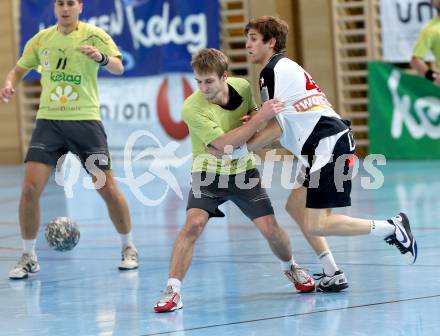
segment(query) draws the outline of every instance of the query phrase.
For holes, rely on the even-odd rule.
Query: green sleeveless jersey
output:
[[[111,56],[121,57],[121,54],[111,37],[104,30],[89,24],[80,22],[76,30],[66,35],[59,32],[56,25],[43,30],[38,33],[27,42],[22,56],[17,63],[19,67],[27,69],[35,69],[41,73],[41,82],[42,90],[37,119],[64,120],[100,120],[99,99],[97,85],[97,76],[99,64],[81,53],[79,49],[81,45],[93,45],[101,52]]]

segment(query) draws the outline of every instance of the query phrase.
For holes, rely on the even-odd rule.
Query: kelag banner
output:
[[[406,74],[397,68],[390,65],[377,62],[369,62],[368,74],[369,98],[368,97],[370,153],[378,153],[383,154],[390,159],[440,159],[440,88],[420,76]]]
[[[85,1],[81,20],[94,24],[109,33],[123,53],[124,63],[126,69],[125,76],[146,76],[174,72],[191,72],[190,62],[192,53],[203,47],[219,48],[219,27],[220,23],[219,12],[219,0],[107,0],[105,1]],[[28,0],[21,0],[21,35],[20,44],[23,51],[25,42],[40,30],[54,24],[56,20],[53,13],[54,1]],[[109,75],[104,70],[101,75]]]

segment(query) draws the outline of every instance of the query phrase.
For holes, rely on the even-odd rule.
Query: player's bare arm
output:
[[[268,122],[266,127],[260,131],[254,134],[254,136],[247,142],[247,146],[249,151],[255,152],[271,144],[276,141],[280,138],[282,132],[281,128],[276,120],[277,119],[273,119]]]
[[[90,45],[82,45],[80,48],[81,53],[85,55],[96,62],[101,64],[111,73],[117,75],[122,75],[124,71],[124,67],[120,58],[116,57],[109,56],[102,53],[95,47]]]
[[[423,59],[413,56],[411,60],[411,67],[419,74],[430,80],[435,84],[439,86],[440,86],[440,74],[436,71],[432,70]]]
[[[278,113],[283,109],[284,104],[276,99],[272,99],[265,102],[262,106],[258,113],[248,121],[241,126],[223,135],[211,142],[211,146],[220,151],[224,152],[225,146],[231,146],[235,149],[241,146],[245,143],[260,129],[261,125],[274,117]]]
[[[252,137],[246,144],[249,151],[254,152],[260,150],[276,141],[280,138],[282,131],[278,123],[275,119],[271,119],[267,124],[262,130],[255,133]],[[220,159],[222,158],[225,153],[211,146],[207,146],[207,152],[212,155]]]
[[[411,60],[411,67],[419,74],[423,76],[429,68],[422,58],[415,57],[413,56]]]
[[[27,72],[29,70],[27,70],[16,65],[8,74],[6,78],[4,86],[0,91],[0,102],[6,103],[10,102],[9,101],[12,97],[14,95],[16,86],[21,79]]]

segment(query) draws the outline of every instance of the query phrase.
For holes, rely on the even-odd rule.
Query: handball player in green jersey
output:
[[[3,87],[0,91],[0,102],[7,103],[15,93],[16,86],[22,77],[31,69],[35,69],[41,73],[41,85],[42,89],[36,123],[25,159],[25,173],[19,208],[19,220],[23,245],[23,253],[17,264],[9,273],[9,279],[26,279],[29,273],[37,273],[40,268],[35,251],[35,243],[40,224],[40,196],[53,169],[62,163],[64,155],[68,152],[75,154],[92,178],[98,192],[106,203],[110,217],[121,238],[122,248],[122,259],[118,269],[125,270],[138,268],[138,255],[132,239],[129,210],[124,197],[118,188],[111,171],[111,162],[105,132],[100,119],[100,109],[97,85],[97,75],[100,66],[113,74],[122,75],[124,71],[120,53],[111,37],[101,29],[80,21],[79,17],[83,9],[83,0],[55,0],[54,7],[57,24],[39,32],[26,43],[22,56],[7,76]]]
[[[425,25],[421,32],[414,48],[411,62],[411,66],[420,74],[440,87],[440,0],[432,0],[432,5],[437,11],[437,15]],[[435,59],[435,64],[432,68],[424,61],[430,51],[433,54]]]

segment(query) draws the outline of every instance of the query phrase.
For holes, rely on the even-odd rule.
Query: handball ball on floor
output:
[[[67,217],[57,217],[48,224],[45,229],[45,236],[49,247],[57,251],[68,251],[73,249],[77,244],[79,242],[80,234],[79,228],[76,222],[71,219]]]

